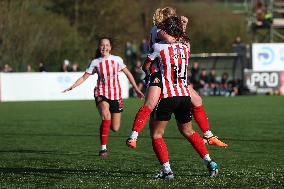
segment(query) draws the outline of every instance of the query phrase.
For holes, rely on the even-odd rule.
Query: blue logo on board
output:
[[[272,49],[269,47],[262,47],[257,56],[258,61],[263,65],[268,65],[272,63],[273,63],[274,57],[274,53],[273,49]]]

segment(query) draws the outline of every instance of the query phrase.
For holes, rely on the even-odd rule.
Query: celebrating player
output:
[[[146,72],[149,76],[149,84],[146,97],[144,104],[137,113],[133,124],[132,131],[129,137],[126,142],[127,145],[132,148],[136,148],[138,135],[145,125],[151,113],[155,107],[158,102],[161,92],[161,79],[157,70],[155,62],[153,62],[150,69],[146,69]],[[191,95],[191,101],[193,105],[193,115],[194,119],[203,133],[204,137],[204,142],[208,144],[215,145],[221,147],[227,147],[228,145],[219,140],[217,136],[214,136],[210,129],[209,122],[202,103],[202,99],[194,89],[189,84],[189,88]],[[167,18],[172,16],[176,16],[176,13],[174,9],[170,7],[167,7],[162,9],[157,9],[153,17],[153,21],[154,25],[151,30],[150,39],[150,48],[155,43],[160,41],[163,39],[169,41],[175,40],[174,38],[163,31],[158,26],[161,22]],[[185,31],[188,20],[186,17],[182,16],[181,19],[182,23],[183,31]],[[189,43],[187,43],[188,47],[189,49]]]
[[[95,73],[98,74],[97,84],[94,90],[94,94],[97,107],[102,120],[100,127],[100,134],[101,148],[99,152],[99,157],[105,157],[108,155],[107,150],[107,144],[109,132],[110,127],[114,132],[118,131],[120,127],[121,113],[123,110],[123,104],[121,94],[121,90],[120,83],[118,77],[118,72],[123,71],[129,80],[133,87],[138,97],[143,97],[143,93],[139,90],[132,75],[126,67],[122,60],[119,56],[115,56],[110,54],[112,48],[111,39],[105,37],[100,39],[97,51],[96,59],[92,60],[92,61],[84,74],[70,87],[62,92],[70,91],[81,84],[91,75]]]
[[[160,99],[154,111],[152,112],[150,124],[152,143],[153,149],[162,167],[159,173],[154,178],[173,179],[173,173],[170,166],[167,147],[163,137],[164,131],[168,122],[171,118],[172,113],[174,113],[178,127],[181,133],[193,146],[203,160],[209,171],[210,176],[215,176],[218,172],[218,165],[210,157],[207,149],[200,135],[192,129],[191,119],[192,119],[190,91],[187,85],[187,70],[189,55],[189,50],[187,46],[177,41],[182,38],[185,39],[180,18],[175,17],[168,17],[162,24],[162,29],[168,34],[176,38],[178,40],[173,43],[168,43],[162,42],[153,44],[153,48],[154,52],[149,55],[145,66],[150,66],[151,62],[158,58],[160,61],[158,65],[161,76],[162,89]]]

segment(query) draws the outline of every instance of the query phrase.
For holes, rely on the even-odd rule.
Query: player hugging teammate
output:
[[[157,61],[153,61],[149,67],[143,66],[144,70],[148,76],[149,80],[149,84],[147,90],[146,98],[143,106],[139,110],[136,115],[135,119],[133,123],[132,131],[129,137],[126,142],[128,146],[132,148],[136,148],[137,143],[138,135],[144,127],[151,113],[154,109],[158,102],[160,98],[161,92],[161,87],[159,81],[161,80],[159,72],[157,68]],[[221,147],[227,147],[228,145],[223,142],[219,140],[217,136],[214,136],[210,128],[209,121],[203,106],[202,99],[198,94],[192,87],[191,85],[187,85],[191,95],[192,111],[193,116],[195,121],[203,133],[204,143]],[[166,40],[170,42],[174,42],[175,38],[167,33],[159,27],[163,21],[172,16],[176,16],[176,12],[172,7],[167,7],[162,9],[158,8],[155,12],[153,17],[153,21],[154,25],[151,30],[149,44],[151,49],[153,49],[153,45],[161,41],[162,40]],[[188,21],[187,17],[181,16],[180,20],[181,18],[183,32],[185,32]],[[188,47],[189,52],[190,50],[189,40],[187,41],[186,44]]]
[[[158,72],[161,76],[157,76],[161,82],[160,83],[161,90],[160,99],[154,110],[151,114],[150,126],[153,149],[161,165],[160,172],[154,178],[173,179],[173,173],[170,166],[167,147],[163,137],[164,132],[173,112],[180,132],[193,146],[203,160],[208,169],[210,176],[215,176],[218,172],[218,164],[210,158],[209,153],[200,135],[192,129],[192,125],[191,121],[192,117],[192,111],[191,96],[187,81],[187,69],[190,52],[188,46],[184,44],[188,42],[184,34],[181,19],[173,16],[164,20],[159,26],[165,32],[172,37],[171,39],[162,41],[153,45],[153,52],[149,55],[144,67],[149,68],[152,62],[157,58],[159,60],[157,64]]]

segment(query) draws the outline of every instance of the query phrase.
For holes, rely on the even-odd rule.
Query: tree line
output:
[[[139,42],[144,38],[148,38],[149,31],[152,25],[152,16],[155,9],[159,7],[167,6],[171,6],[175,7],[180,15],[186,15],[189,19],[189,25],[187,33],[191,40],[191,49],[193,53],[206,52],[227,52],[231,50],[231,45],[235,36],[238,35],[245,36],[245,21],[243,15],[234,15],[230,11],[220,9],[215,5],[214,1],[207,1],[201,2],[197,1],[151,0],[109,0],[105,1],[97,0],[45,0],[41,1],[35,0],[0,0],[0,67],[8,63],[17,71],[23,71],[26,65],[30,64],[36,67],[39,62],[44,62],[48,67],[50,71],[57,71],[65,59],[78,63],[84,68],[94,56],[97,46],[97,40],[103,36],[109,36],[113,38],[115,43],[113,53],[124,57],[124,49],[126,41],[132,41]]]

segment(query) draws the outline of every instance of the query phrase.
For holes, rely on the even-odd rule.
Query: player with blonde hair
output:
[[[144,104],[137,113],[133,124],[132,131],[129,137],[126,142],[127,146],[132,148],[136,148],[138,135],[141,131],[145,125],[151,113],[159,101],[162,87],[161,82],[161,75],[154,60],[150,68],[142,67],[148,76],[149,82],[147,90],[146,97]],[[210,129],[209,121],[203,106],[202,99],[194,89],[189,84],[189,88],[191,96],[191,101],[193,105],[192,113],[195,121],[203,133],[204,137],[204,143],[214,145],[221,147],[227,147],[228,145],[218,139],[218,137],[213,135],[212,131]],[[150,35],[149,43],[150,49],[156,43],[164,40],[170,42],[176,40],[171,36],[159,28],[159,24],[166,19],[172,16],[176,16],[176,11],[171,7],[166,7],[164,8],[158,8],[155,12],[153,16],[153,23],[154,25],[151,30]],[[181,16],[181,20],[184,33],[189,20],[184,16]],[[188,48],[190,49],[189,43],[187,43]]]

